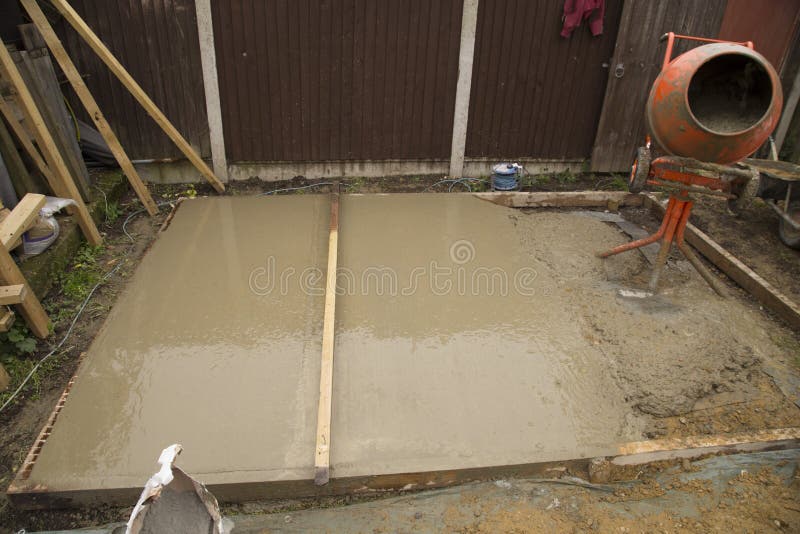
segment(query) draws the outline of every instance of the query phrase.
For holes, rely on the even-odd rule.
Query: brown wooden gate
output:
[[[644,110],[649,90],[659,71],[663,58],[665,45],[659,42],[660,36],[669,31],[687,35],[717,37],[726,7],[727,0],[674,0],[666,1],[638,0],[626,0],[624,7],[604,102],[593,150],[591,167],[593,171],[627,171],[630,167],[635,149],[642,144],[645,136]],[[674,55],[681,53],[696,45],[682,41],[677,43]]]

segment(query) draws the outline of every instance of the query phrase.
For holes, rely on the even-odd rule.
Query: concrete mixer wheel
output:
[[[635,193],[641,192],[646,184],[650,172],[651,154],[649,148],[645,147],[640,147],[637,151],[636,157],[632,165],[628,186],[630,192]]]
[[[791,248],[800,249],[800,231],[792,227],[788,222],[781,218],[779,225],[779,236],[782,242]],[[795,221],[800,222],[800,201],[794,201],[789,204],[787,211],[787,215]]]

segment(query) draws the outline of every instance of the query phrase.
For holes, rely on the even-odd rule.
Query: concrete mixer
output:
[[[746,196],[747,185],[759,172],[753,165],[740,163],[765,143],[776,126],[782,109],[782,93],[779,77],[768,61],[754,50],[752,42],[732,42],[674,34],[670,32],[660,38],[667,43],[662,68],[651,89],[646,108],[646,119],[649,133],[643,146],[638,149],[629,180],[629,190],[639,192],[648,184],[667,188],[671,194],[660,229],[652,236],[620,246],[598,255],[605,257],[660,241],[661,247],[655,262],[649,285],[651,291],[656,292],[660,275],[673,242],[718,294],[724,295],[724,289],[684,242],[683,236],[692,208],[691,193],[722,196],[727,199],[731,209],[736,210],[740,201]],[[677,38],[705,43],[672,59],[673,48]],[[655,151],[665,154],[653,159]]]

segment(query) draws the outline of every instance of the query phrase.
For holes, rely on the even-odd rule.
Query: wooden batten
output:
[[[20,304],[27,295],[28,290],[25,284],[15,284],[17,285],[0,286],[0,305],[5,305]]]
[[[517,208],[540,208],[544,207],[557,208],[603,207],[613,211],[622,206],[641,206],[644,198],[640,195],[619,191],[577,191],[575,192],[495,192],[465,193],[503,206]]]
[[[38,218],[39,212],[45,203],[45,196],[40,194],[26,194],[12,211],[9,216],[0,223],[0,244],[8,250],[11,250],[12,246],[21,239],[22,235],[35,221]]]
[[[331,425],[333,380],[336,289],[336,275],[338,260],[339,196],[337,184],[331,197],[331,203],[328,256],[322,342],[320,389],[318,408],[315,460],[315,484],[324,485],[329,482],[330,476]]]

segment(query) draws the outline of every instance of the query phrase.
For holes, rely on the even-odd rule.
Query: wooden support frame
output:
[[[49,335],[49,319],[40,302],[28,286],[27,281],[14,260],[11,256],[6,244],[15,242],[30,225],[34,221],[45,201],[44,195],[28,193],[20,202],[6,219],[0,223],[0,279],[7,286],[23,286],[17,289],[6,287],[0,288],[0,304],[15,304],[31,330],[37,337],[44,338]],[[3,297],[3,290],[8,294]]]
[[[339,198],[337,183],[331,196],[331,203],[328,256],[325,301],[323,324],[321,365],[320,374],[320,392],[318,406],[317,428],[315,454],[315,475],[314,480],[316,485],[324,485],[328,483],[330,478],[330,460],[333,368],[334,356],[336,283],[338,258]]]
[[[60,197],[73,199],[77,204],[71,211],[74,215],[88,242],[93,245],[98,245],[102,243],[102,238],[71,176],[51,134],[48,130],[43,118],[34,101],[4,43],[0,40],[0,72],[12,86],[16,93],[18,101],[27,121],[34,132],[38,146],[42,151],[47,162],[47,167],[52,171],[50,185],[56,195]]]
[[[76,67],[39,6],[35,0],[21,0],[22,4],[67,78],[81,102],[108,146],[150,216],[157,214],[158,209],[148,189],[141,179],[114,132],[108,123]]]
[[[93,31],[69,4],[66,0],[51,0],[51,2],[67,21],[86,42],[99,57],[166,134],[219,194],[225,191],[225,186],[202,159],[140,86]]]

